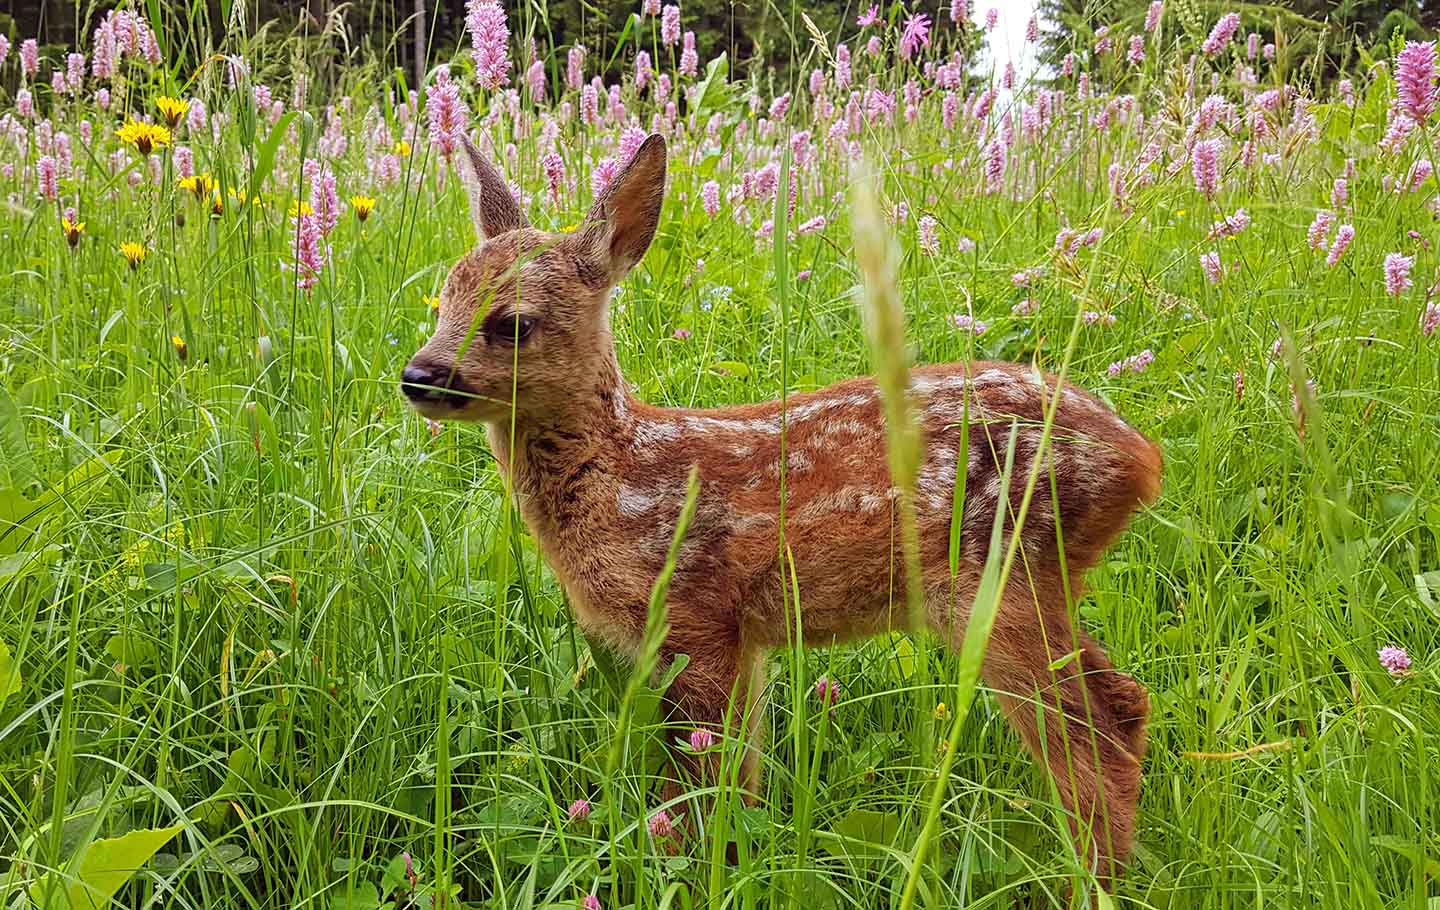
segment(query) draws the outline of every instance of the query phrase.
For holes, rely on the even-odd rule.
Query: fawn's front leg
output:
[[[687,741],[696,730],[713,738],[719,748],[697,752],[681,746],[679,763],[690,780],[700,787],[720,785],[725,742],[741,738],[737,732],[744,729],[744,753],[741,758],[740,782],[746,801],[752,803],[759,794],[762,702],[765,685],[763,650],[745,646],[736,634],[715,627],[704,630],[673,630],[663,647],[667,659],[684,652],[690,660],[666,693],[671,725]],[[664,795],[667,801],[678,797],[686,788],[678,779],[665,785]]]

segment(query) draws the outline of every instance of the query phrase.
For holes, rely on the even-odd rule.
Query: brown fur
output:
[[[551,235],[526,227],[501,178],[468,149],[465,177],[482,243],[456,263],[443,290],[439,327],[411,365],[448,372],[450,398],[415,402],[426,415],[488,422],[491,445],[540,547],[567,591],[581,626],[622,652],[634,653],[645,625],[648,597],[680,511],[689,466],[698,465],[702,494],[671,586],[665,655],[687,654],[690,662],[669,693],[677,710],[693,724],[721,728],[734,692],[742,699],[732,716],[759,702],[763,654],[788,640],[778,555],[782,420],[785,440],[785,540],[794,556],[805,641],[822,645],[905,626],[904,579],[894,554],[894,515],[881,406],[872,379],[855,379],[780,402],[701,410],[657,408],[630,397],[617,368],[607,314],[610,289],[643,254],[658,224],[665,172],[663,140],[653,135],[572,235]],[[917,494],[926,606],[931,627],[957,645],[977,587],[995,519],[1011,520],[1038,449],[1047,406],[1059,394],[1052,440],[1022,533],[1022,558],[1004,594],[983,672],[1028,749],[1048,768],[1071,815],[1079,850],[1102,877],[1112,873],[1131,848],[1149,703],[1144,687],[1112,667],[1099,645],[1071,624],[1066,595],[1078,598],[1083,577],[1140,506],[1157,498],[1162,467],[1159,450],[1092,396],[1025,365],[980,362],[918,368],[911,379],[926,445]],[[959,436],[968,394],[970,427],[959,579],[949,577],[948,551]],[[1018,427],[1012,484],[1002,495],[999,481],[1011,427]],[[746,760],[748,786],[758,786],[757,736]],[[527,337],[515,344],[516,315],[535,321]],[[1052,672],[1050,665],[1079,648],[1080,656]],[[1068,579],[1062,576],[1056,537],[1062,539]]]

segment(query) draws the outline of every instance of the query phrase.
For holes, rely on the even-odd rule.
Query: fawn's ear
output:
[[[613,283],[618,282],[643,256],[655,236],[663,204],[666,174],[666,147],[664,137],[653,133],[645,140],[629,163],[596,201],[577,232],[583,250]]]
[[[505,180],[485,159],[467,136],[462,136],[462,152],[453,159],[466,189],[473,223],[481,241],[525,226],[525,220]]]

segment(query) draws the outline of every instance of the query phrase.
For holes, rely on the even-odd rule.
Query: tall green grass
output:
[[[925,639],[888,636],[832,651],[783,650],[770,659],[764,793],[746,807],[728,774],[686,839],[649,837],[670,735],[659,728],[658,696],[574,628],[562,592],[508,506],[480,428],[448,425],[434,435],[396,394],[398,370],[434,327],[425,299],[473,239],[459,188],[424,142],[366,223],[347,214],[331,237],[333,264],[309,294],[278,268],[292,242],[283,209],[301,187],[295,161],[325,127],[317,88],[290,144],[229,89],[218,60],[195,72],[134,73],[116,104],[141,112],[160,91],[193,93],[230,118],[218,141],[195,139],[196,159],[225,186],[256,188],[243,168],[272,141],[277,164],[262,207],[234,204],[217,220],[185,193],[107,172],[112,120],[88,108],[63,107],[56,126],[96,123],[97,153],[76,152],[85,236],[71,252],[26,175],[0,184],[17,198],[0,216],[0,362],[0,884],[7,906],[50,899],[95,843],[133,831],[182,827],[117,895],[124,906],[426,906],[441,892],[470,907],[572,906],[591,893],[606,907],[899,907],[908,879],[915,906],[1066,906],[1075,872],[1062,813],[988,698],[948,724],[966,660]],[[1074,146],[1022,142],[1001,194],[981,194],[976,135],[942,131],[933,95],[917,121],[867,129],[887,208],[904,200],[898,279],[914,363],[987,357],[1036,362],[1098,392],[1166,450],[1165,493],[1092,574],[1079,616],[1155,700],[1137,853],[1113,900],[1134,907],[1434,907],[1437,891],[1437,648],[1440,644],[1440,342],[1417,329],[1437,254],[1406,235],[1434,239],[1429,194],[1385,191],[1429,146],[1377,152],[1391,85],[1381,70],[1358,83],[1359,103],[1315,102],[1319,137],[1248,171],[1229,154],[1223,191],[1207,202],[1182,168],[1113,209],[1105,171],[1144,144],[1122,126],[1076,128]],[[732,132],[677,155],[658,241],[613,304],[620,363],[641,397],[660,404],[706,405],[770,399],[868,371],[847,206],[830,200],[848,185],[848,162],[831,153],[808,171],[794,218],[782,202],[744,226],[700,212],[701,184],[739,179],[723,148],[745,148]],[[587,154],[611,148],[616,130],[562,133],[578,192],[546,204],[532,121],[492,129],[519,146],[510,177],[536,196],[531,220],[554,230],[577,222],[589,204]],[[1304,245],[1304,231],[1349,157],[1356,243],[1334,269]],[[344,196],[367,188],[358,113],[400,80],[381,65],[333,70],[336,93],[354,96],[350,153],[336,166]],[[283,84],[311,44],[269,42],[233,30],[215,51],[246,53],[253,82]],[[1197,103],[1171,75],[1190,50],[1155,44],[1138,100],[1164,131],[1163,111]],[[1057,229],[1106,224],[1104,241],[1065,264],[1051,254]],[[1386,296],[1379,262],[1397,249],[1416,256],[1415,289]],[[712,84],[711,109],[756,128],[743,99],[760,84]],[[1206,242],[1210,224],[1243,205],[1255,223],[1235,239]],[[1377,647],[1407,646],[1414,668],[1392,677],[1376,663]],[[922,212],[939,220],[940,256],[920,252],[914,224]],[[1106,366],[1148,347],[1157,355],[1147,371],[1110,376]],[[1207,283],[1196,256],[1218,247],[1230,270],[1222,284]],[[121,240],[144,241],[151,255],[133,272],[116,251]],[[826,213],[825,231],[790,237],[786,227]],[[979,337],[951,325],[962,311],[991,323]],[[582,796],[596,803],[588,821],[568,820],[565,807]],[[819,676],[841,683],[836,705],[813,697]],[[1010,275],[1040,264],[1049,270],[1022,292]],[[1114,313],[1114,326],[1085,324],[1082,311]],[[882,86],[899,88],[906,70],[878,70]],[[1010,315],[1022,297],[1038,300],[1036,316]],[[772,216],[773,247],[754,234]],[[789,126],[809,128],[798,100]]]

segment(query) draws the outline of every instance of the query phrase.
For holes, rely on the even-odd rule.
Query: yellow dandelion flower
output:
[[[427,295],[422,295],[422,300],[431,311],[438,312],[440,301],[439,295]]]
[[[120,251],[128,262],[132,270],[137,269],[147,256],[148,252],[145,246],[140,243],[132,241],[127,241],[120,244]]]
[[[189,105],[188,101],[168,96],[161,96],[156,101],[156,106],[165,120],[168,126],[173,129],[188,110]]]
[[[224,215],[224,203],[220,192],[217,190],[212,193],[210,201],[210,212],[212,216],[218,217]]]
[[[298,217],[303,214],[306,215],[314,213],[312,208],[306,201],[292,201],[289,210],[289,217],[293,219]]]
[[[77,247],[81,236],[85,228],[85,221],[73,222],[68,218],[62,217],[61,222],[62,232],[69,245],[73,248]]]
[[[171,144],[172,136],[168,128],[131,119],[118,129],[116,135],[123,142],[133,146],[141,155],[148,155],[153,149]]]
[[[394,153],[401,157],[408,157],[411,152],[411,146],[407,141],[399,140],[394,144],[393,149]]]
[[[172,335],[171,342],[175,350],[180,361],[185,362],[188,356],[188,348],[186,343],[179,335]]]
[[[377,201],[372,197],[361,195],[355,195],[350,198],[350,202],[358,219],[363,222],[367,219],[375,207]]]
[[[948,715],[948,710],[946,705],[944,702],[940,702],[935,706],[933,715],[936,720],[944,720]]]
[[[197,200],[203,200],[209,196],[215,187],[215,181],[207,174],[198,174],[188,177],[184,177],[179,180],[179,185],[193,193]]]

